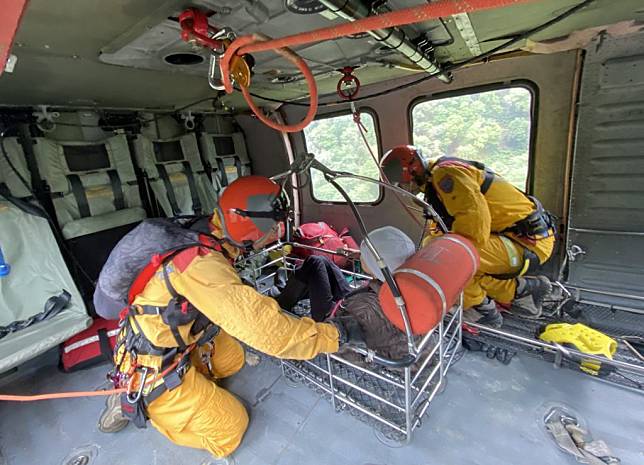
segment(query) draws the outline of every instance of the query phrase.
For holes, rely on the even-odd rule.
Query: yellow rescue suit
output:
[[[431,181],[440,200],[454,220],[451,227],[451,231],[471,239],[477,248],[481,258],[479,270],[464,291],[464,308],[468,308],[481,304],[487,295],[499,303],[510,304],[514,298],[516,289],[516,279],[499,279],[493,276],[518,273],[524,265],[524,247],[535,253],[542,265],[551,255],[554,247],[554,235],[534,237],[520,236],[504,231],[535,211],[536,206],[528,197],[500,176],[494,175],[493,181],[485,194],[481,193],[481,187],[486,179],[485,171],[458,160],[450,159],[443,161],[439,159],[430,167]]]
[[[146,406],[150,421],[161,433],[179,445],[205,449],[217,457],[230,455],[239,446],[248,424],[248,416],[244,407],[236,397],[215,383],[216,379],[225,378],[239,371],[244,363],[244,350],[237,339],[260,351],[276,357],[296,359],[310,359],[321,353],[337,352],[339,335],[332,324],[317,323],[308,318],[294,318],[282,312],[276,301],[243,284],[233,268],[221,253],[209,250],[196,253],[196,247],[182,252],[166,265],[172,286],[211,321],[221,328],[213,343],[196,349],[190,354],[191,364],[178,387],[164,392]],[[149,342],[160,348],[177,348],[177,342],[170,329],[158,314],[143,314],[135,309],[145,306],[166,306],[172,297],[159,270],[134,301],[135,316],[129,316],[128,327],[138,335],[139,327]],[[138,365],[159,369],[161,361],[159,356],[142,355],[137,358]],[[178,327],[181,336],[188,345],[196,341],[199,335],[191,335],[190,324]],[[125,354],[125,363],[120,364],[122,373],[131,367],[129,356]],[[116,353],[117,360],[124,353]]]

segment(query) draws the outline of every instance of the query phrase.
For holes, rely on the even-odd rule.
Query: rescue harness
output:
[[[544,209],[540,201],[536,198],[513,186],[526,197],[535,205],[534,211],[526,217],[522,219],[500,232],[501,234],[512,233],[522,237],[529,237],[533,238],[539,236],[548,237],[554,234],[556,224],[554,216]],[[481,194],[485,195],[489,190],[498,175],[483,163],[477,161],[461,159],[457,157],[441,157],[433,164],[436,166],[441,163],[453,161],[477,168],[484,172],[484,179],[480,187]],[[426,192],[426,200],[433,204],[437,205],[442,215],[444,214],[449,228],[455,219],[447,212],[438,195],[432,183],[427,183]]]
[[[184,376],[190,367],[190,355],[193,349],[208,344],[212,344],[220,329],[204,315],[184,296],[177,291],[170,281],[168,268],[171,261],[181,253],[193,248],[211,250],[226,254],[220,243],[211,238],[204,240],[200,235],[200,242],[182,245],[154,256],[133,282],[128,295],[128,305],[121,314],[120,333],[114,352],[118,359],[113,370],[108,376],[117,388],[127,386],[129,390],[121,395],[121,405],[124,416],[139,428],[145,428],[148,417],[146,411],[149,404],[165,392],[176,388],[182,384]],[[173,348],[159,347],[152,343],[145,334],[136,317],[141,315],[159,315],[164,323],[169,327],[177,345]],[[171,298],[166,306],[135,305],[134,301],[159,269]],[[161,357],[160,368],[139,365],[138,360],[139,356],[148,356]],[[191,324],[190,335],[197,337],[196,341],[190,344],[180,335],[179,327]],[[129,368],[126,372],[122,370],[126,355],[130,355]],[[136,389],[132,381],[138,373],[138,383]],[[152,383],[147,379],[155,371]]]
[[[534,204],[535,208],[528,216],[499,232],[502,238],[506,236],[507,232],[518,237],[533,238],[540,236],[544,238],[554,235],[556,230],[556,223],[553,215],[544,209],[540,201],[536,198],[515,187],[519,191]],[[484,172],[484,179],[480,186],[480,190],[483,195],[487,193],[498,175],[483,163],[471,160],[466,160],[456,157],[440,157],[433,166],[437,166],[440,162],[456,162],[479,169]],[[451,229],[454,219],[449,213],[440,198],[432,182],[427,182],[425,189],[425,200],[434,206],[437,212],[445,221],[447,227]],[[509,279],[520,276],[537,268],[540,263],[537,255],[518,241],[514,241],[523,248],[524,256],[524,265],[515,273],[494,276],[498,279]]]

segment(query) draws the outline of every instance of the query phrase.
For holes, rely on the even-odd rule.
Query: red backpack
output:
[[[357,252],[359,248],[355,240],[349,234],[348,228],[343,228],[339,234],[330,226],[324,222],[307,223],[300,226],[297,230],[295,234],[296,241],[302,244],[316,247],[335,252],[340,249],[355,251]],[[313,255],[325,256],[331,260],[337,265],[344,268],[348,263],[348,258],[344,256],[328,254],[323,252],[296,247],[295,245],[294,250],[295,254],[303,258]]]
[[[112,362],[112,355],[119,329],[119,320],[106,320],[98,317],[89,328],[77,334],[66,341],[61,346],[61,366],[65,373],[88,368],[106,361]]]

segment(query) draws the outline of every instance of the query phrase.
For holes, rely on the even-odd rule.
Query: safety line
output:
[[[383,181],[390,183],[378,161],[378,160],[366,137],[366,129],[360,119],[360,114],[358,110],[354,110],[353,115],[353,119],[357,126],[361,137],[378,170]],[[419,220],[406,203],[402,200],[401,195],[394,191],[394,195],[398,202],[418,226],[425,230],[425,224]]]
[[[372,16],[340,25],[322,28],[277,39],[271,39],[261,34],[246,35],[235,39],[226,50],[220,61],[220,69],[225,90],[229,94],[233,92],[233,87],[230,72],[233,59],[243,59],[243,55],[256,52],[273,50],[296,65],[303,74],[308,86],[310,98],[310,106],[304,119],[298,123],[291,125],[278,124],[265,115],[254,102],[248,88],[238,83],[241,88],[243,96],[253,113],[266,125],[281,132],[300,132],[312,122],[317,112],[318,98],[316,81],[311,71],[302,58],[294,53],[289,47],[335,39],[349,35],[421,22],[446,16],[531,2],[536,0],[440,0],[433,3]]]
[[[105,390],[91,391],[76,391],[56,393],[51,393],[35,395],[14,395],[0,394],[0,401],[25,402],[59,399],[64,398],[73,398],[107,396],[132,392],[130,389],[134,386],[127,386],[129,387]],[[161,373],[157,373],[152,379],[144,382],[146,387],[155,384],[178,366],[181,360],[194,349],[195,345],[193,342],[186,350],[186,351]]]

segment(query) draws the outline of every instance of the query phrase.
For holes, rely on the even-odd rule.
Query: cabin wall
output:
[[[644,269],[644,185],[641,178],[644,173],[644,54],[644,33],[620,38],[597,38],[588,45],[581,84],[576,148],[571,183],[569,230],[567,249],[575,252],[574,260],[569,264],[568,284],[577,290],[581,299],[596,303],[634,310],[640,313],[644,310],[644,290],[642,284]]]
[[[265,125],[256,118],[248,115],[241,115],[236,117],[236,121],[244,132],[245,136],[248,153],[251,160],[253,174],[265,176],[269,177],[281,172],[288,171],[289,163],[281,133],[274,130]]]
[[[359,102],[358,108],[368,108],[376,113],[379,126],[381,151],[385,151],[396,145],[412,143],[409,117],[411,104],[417,99],[443,95],[447,93],[494,84],[509,84],[514,81],[531,81],[536,91],[533,125],[534,145],[531,157],[532,167],[530,175],[533,193],[541,199],[545,207],[560,217],[564,214],[565,194],[568,176],[566,172],[566,161],[569,155],[569,134],[571,130],[571,114],[578,61],[577,51],[547,55],[526,55],[498,60],[456,71],[453,83],[448,85],[434,79],[384,96]],[[416,239],[420,236],[420,229],[400,207],[392,193],[385,193],[383,200],[375,205],[361,205],[359,209],[369,229],[389,224],[399,227]],[[302,191],[301,200],[303,221],[325,221],[338,226],[347,224],[357,236],[357,224],[346,205],[316,202],[313,198],[310,187]],[[367,95],[419,78],[413,77],[361,88],[361,95]],[[305,109],[288,105],[285,110],[289,123],[303,118]],[[291,135],[295,153],[302,153],[306,150],[303,132]],[[341,110],[349,110],[349,105],[320,109],[318,116]]]

